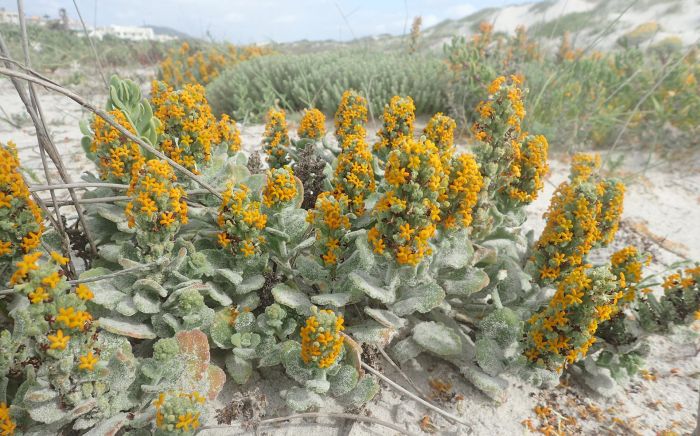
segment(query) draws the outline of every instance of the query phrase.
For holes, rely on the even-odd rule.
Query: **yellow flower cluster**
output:
[[[266,47],[252,46],[239,47],[229,44],[223,49],[216,47],[205,48],[191,46],[188,42],[184,42],[180,47],[171,49],[160,64],[160,76],[165,82],[181,87],[187,84],[197,83],[202,85],[206,85],[218,76],[222,70],[239,62],[260,56],[269,54],[273,51]]]
[[[337,196],[342,194],[347,196],[350,203],[350,208],[353,213],[361,217],[365,212],[365,201],[370,194],[376,190],[374,171],[372,166],[373,156],[363,136],[347,136],[343,149],[337,158],[333,181],[334,193]]]
[[[533,259],[537,268],[536,277],[542,284],[548,284],[556,281],[567,274],[569,270],[583,265],[585,257],[598,241],[600,236],[596,219],[601,209],[601,204],[598,200],[595,190],[588,184],[571,184],[564,182],[556,190],[550,204],[548,211],[544,216],[547,220],[544,231],[536,244]]]
[[[9,436],[13,435],[16,428],[16,425],[12,419],[10,414],[10,410],[5,402],[0,402],[0,436]]]
[[[206,402],[205,398],[195,391],[189,394],[169,392],[167,393],[160,393],[158,398],[153,403],[156,410],[156,427],[169,433],[187,433],[196,430],[200,425],[201,407]]]
[[[8,406],[5,402],[0,402],[0,436],[9,436],[13,435],[16,428],[16,425],[11,418],[10,410]]]
[[[265,241],[263,234],[267,221],[267,215],[261,212],[261,202],[251,200],[250,189],[244,183],[235,188],[231,183],[222,195],[223,199],[219,209],[218,224],[222,230],[218,235],[218,242],[222,247],[230,249],[234,255],[241,254],[245,257],[250,257],[260,253],[260,247]]]
[[[684,271],[671,274],[664,279],[662,286],[666,292],[676,290],[679,288],[687,288],[695,286],[699,283],[700,271],[700,267],[695,267],[686,269]]]
[[[344,341],[344,337],[341,332],[344,330],[344,319],[342,315],[336,315],[332,310],[320,310],[314,306],[312,308],[313,315],[307,318],[305,326],[301,328],[300,333],[302,344],[301,356],[303,361],[316,367],[321,369],[328,368],[334,365],[338,359],[342,350]]]
[[[232,155],[241,150],[241,142],[240,131],[235,120],[231,118],[226,114],[223,114],[218,123],[218,130],[222,144],[225,144],[229,155]]]
[[[622,304],[620,306],[624,306],[634,301],[637,295],[637,285],[642,281],[642,271],[644,264],[649,265],[651,258],[649,255],[643,255],[633,246],[628,246],[614,253],[610,258],[611,266],[611,272],[619,279],[620,289],[623,293],[621,300]]]
[[[483,179],[473,155],[467,153],[463,153],[453,158],[450,163],[449,181],[446,200],[442,202],[441,206],[443,215],[442,226],[446,229],[452,229],[458,227],[467,227],[471,225],[472,221],[472,212],[478,201],[478,195],[483,186]]]
[[[454,152],[454,132],[456,128],[456,122],[451,118],[441,113],[436,113],[429,121],[423,131],[423,135],[425,135],[427,139],[431,141],[438,147],[440,154],[443,159],[443,165],[447,165]]]
[[[403,97],[399,96],[394,96],[384,108],[382,128],[377,132],[380,141],[374,145],[374,150],[381,159],[385,159],[391,151],[398,148],[408,139],[413,137],[415,117],[415,104],[410,96]]]
[[[266,152],[268,165],[271,169],[282,168],[290,163],[289,157],[287,153],[287,149],[290,144],[287,127],[286,116],[284,110],[278,110],[271,108],[268,112],[263,141],[264,152]]]
[[[383,186],[384,195],[379,199],[372,213],[377,223],[366,234],[376,253],[384,253],[385,249],[391,252],[399,264],[417,265],[424,257],[432,253],[428,241],[436,233],[436,227],[441,220],[440,202],[446,199],[447,184],[448,180],[444,171],[437,147],[427,139],[416,140],[408,138],[388,155]]]
[[[573,183],[579,183],[589,181],[594,177],[600,168],[601,164],[601,159],[599,154],[576,153],[572,158],[570,173],[570,178]]]
[[[161,123],[162,129],[159,146],[163,152],[171,159],[196,174],[211,162],[212,147],[220,143],[222,137],[219,124],[214,116],[206,99],[204,88],[198,84],[189,84],[176,91],[164,82],[152,81],[151,104],[154,110],[154,114]],[[228,118],[223,126],[228,127]],[[235,130],[228,132],[235,135]]]
[[[96,163],[100,178],[109,182],[129,184],[134,175],[144,163],[145,159],[138,144],[128,139],[115,128],[99,116],[95,116],[92,120],[91,127],[93,134],[89,147],[89,155]],[[125,128],[130,132],[135,134],[135,129],[121,110],[114,109],[108,113],[117,123]]]
[[[29,301],[31,313],[36,315],[40,320],[48,320],[47,349],[61,351],[66,349],[73,338],[77,347],[90,350],[84,355],[79,357],[78,369],[92,372],[99,360],[90,344],[93,340],[91,334],[86,333],[92,326],[92,316],[87,310],[86,302],[95,296],[86,284],[79,284],[74,291],[70,292],[70,286],[64,276],[60,275],[59,268],[67,263],[68,259],[55,252],[51,252],[49,262],[38,263],[42,256],[42,252],[34,252],[24,256],[22,260],[16,263],[15,270],[10,281],[16,291],[26,296]]]
[[[542,189],[544,185],[544,179],[549,169],[547,162],[548,147],[548,143],[546,139],[543,135],[528,135],[523,142],[524,149],[519,146],[516,150],[515,158],[511,166],[512,178],[507,188],[507,195],[513,200],[523,204],[528,204],[535,200]]]
[[[621,181],[614,179],[606,179],[598,182],[598,189],[603,191],[601,197],[602,209],[597,219],[597,223],[600,233],[600,240],[598,245],[602,246],[606,246],[612,242],[617,232],[623,209],[625,186]]]
[[[127,194],[133,199],[126,205],[125,212],[130,227],[135,227],[144,234],[159,235],[156,239],[161,240],[166,240],[175,235],[181,224],[186,224],[188,220],[187,214],[188,208],[186,201],[186,193],[182,187],[176,185],[177,179],[170,165],[164,161],[154,159],[148,161],[142,168],[138,175],[133,179]],[[140,248],[147,249],[146,245]]]
[[[305,110],[297,132],[300,138],[305,139],[311,139],[318,142],[326,134],[325,119],[325,115],[319,110],[314,108]]]
[[[586,256],[592,248],[606,245],[612,241],[617,230],[622,210],[624,187],[621,182],[613,179],[600,179],[595,172],[600,159],[594,156],[576,155],[572,162],[570,181],[562,183],[556,190],[546,214],[547,222],[544,230],[536,245],[533,260],[537,270],[535,278],[542,284],[548,284],[556,281],[571,269],[583,265]]]
[[[357,137],[364,141],[366,134],[366,130],[364,125],[367,121],[368,109],[366,99],[353,90],[346,90],[343,94],[334,118],[335,130],[335,135],[340,146],[343,148],[346,142],[346,138],[352,136]]]
[[[328,192],[323,192],[316,198],[315,208],[308,211],[307,217],[307,221],[313,225],[316,230],[316,246],[325,265],[331,267],[343,261],[341,257],[344,247],[344,238],[346,234],[350,229],[350,220],[348,216],[349,202],[348,197],[343,194],[335,194]]]
[[[274,208],[286,206],[298,195],[296,180],[292,168],[288,166],[283,166],[285,167],[268,170],[267,175],[267,182],[263,191],[263,204],[268,208]]]
[[[623,293],[618,291],[618,285],[614,277],[606,267],[591,269],[590,265],[583,265],[572,270],[559,284],[556,292],[547,305],[531,317],[526,324],[527,339],[525,353],[528,359],[536,365],[561,372],[567,365],[572,364],[586,356],[590,348],[596,341],[595,333],[598,329],[599,324],[609,320],[616,310],[616,306]]]
[[[528,185],[529,181],[516,179],[522,172],[516,161],[521,156],[522,142],[527,134],[520,129],[525,113],[523,101],[524,91],[521,78],[513,75],[507,78],[503,76],[496,78],[488,87],[488,98],[477,105],[478,118],[472,126],[472,132],[475,138],[481,142],[475,150],[476,159],[484,180],[484,185],[474,214],[473,233],[479,237],[487,236],[493,229],[495,215],[507,213],[514,206],[520,206],[506,195],[511,183]]]
[[[476,109],[480,118],[472,125],[472,132],[477,140],[489,143],[509,139],[518,141],[518,136],[521,132],[521,124],[525,115],[523,99],[522,78],[512,75],[507,79],[503,75],[497,78],[488,86],[488,99],[479,103]],[[506,120],[505,124],[500,120]]]
[[[16,257],[23,253],[28,253],[38,247],[44,230],[43,219],[41,211],[35,202],[31,199],[28,187],[20,172],[20,164],[15,144],[9,141],[7,145],[0,143],[0,259]]]

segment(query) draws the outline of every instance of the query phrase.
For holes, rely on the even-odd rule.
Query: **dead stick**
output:
[[[449,420],[468,426],[469,424],[452,414],[426,401],[402,387],[370,366],[363,362],[361,362],[361,367],[370,372],[384,381],[392,387],[403,394],[408,396],[419,403],[445,417]]]
[[[48,190],[67,189],[80,188],[103,187],[108,188],[125,190],[129,188],[129,185],[123,184],[110,183],[94,182],[77,182],[73,183],[56,184],[42,185],[34,185],[29,187],[30,192],[44,191]]]
[[[422,397],[426,397],[425,393],[420,390],[416,384],[412,381],[390,357],[382,347],[376,347],[380,353],[389,363],[413,388],[417,394],[421,395]]]
[[[402,434],[410,435],[412,434],[395,424],[372,417],[358,415],[345,413],[315,412],[310,412],[308,413],[303,413],[282,417],[273,418],[260,421],[257,425],[268,425],[285,422],[290,420],[308,418],[315,418],[326,417],[342,419],[348,419],[370,423],[377,424],[396,431]],[[240,425],[242,423],[238,422],[230,425],[217,425],[201,427],[199,431],[214,429],[225,429]]]
[[[29,82],[29,89],[30,95],[38,116],[33,118],[37,132],[37,139],[40,139],[39,146],[44,148],[47,151],[60,175],[64,182],[72,182],[71,178],[65,169],[60,154],[53,143],[46,127],[45,118],[42,107],[35,91],[33,83]],[[28,46],[28,39],[24,15],[23,0],[17,0],[18,12],[20,20],[23,48],[26,60],[26,68],[31,70]],[[82,208],[78,203],[74,205],[85,235],[91,248],[91,252],[95,255],[97,254],[97,248],[92,233],[87,225]],[[74,190],[69,190],[69,194],[74,201],[77,201],[77,196]],[[57,208],[55,211],[60,222],[60,215]]]
[[[100,60],[93,40],[88,31],[79,8],[76,1],[73,0],[73,2],[84,32],[88,40],[94,55],[97,64],[98,70],[101,76],[106,87],[110,86],[109,85],[103,70],[102,65]]]

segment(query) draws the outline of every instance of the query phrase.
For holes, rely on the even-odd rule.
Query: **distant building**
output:
[[[156,34],[152,28],[147,27],[129,26],[110,25],[108,26],[93,28],[88,26],[88,31],[91,37],[101,39],[108,35],[116,38],[134,41],[156,41],[163,42],[178,39],[176,36],[161,34]],[[32,16],[25,18],[28,24],[40,26],[46,26],[51,24],[57,27],[73,31],[80,36],[84,36],[84,31],[82,25],[79,21],[71,19],[67,16],[65,9],[59,9],[59,19],[51,19],[47,16]],[[19,16],[17,12],[10,11],[0,8],[0,23],[5,23],[19,25]]]
[[[90,36],[99,39],[109,36],[121,39],[136,41],[169,41],[177,38],[173,36],[160,34],[156,34],[152,28],[146,27],[145,27],[110,25],[109,26],[99,27],[95,29],[89,29]]]
[[[7,11],[3,8],[0,8],[0,23],[4,23],[13,24],[19,25],[19,16],[17,12]]]

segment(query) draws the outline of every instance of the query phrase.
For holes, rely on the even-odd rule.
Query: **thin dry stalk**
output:
[[[102,65],[100,60],[93,40],[88,31],[79,8],[76,1],[73,0],[73,2],[84,32],[86,37],[88,40],[94,55],[99,72],[101,76],[106,87],[108,87],[108,82],[104,73]]]
[[[416,392],[423,397],[426,397],[425,393],[420,389],[418,387],[405,373],[390,357],[382,347],[376,347],[380,353],[387,361],[411,386]]]
[[[606,164],[608,164],[614,151],[619,143],[624,133],[627,129],[641,106],[659,87],[668,76],[690,55],[691,50],[688,50],[684,55],[671,65],[670,60],[663,66],[665,67],[659,75],[658,79],[654,84],[639,100],[630,113],[607,154],[606,159]]]
[[[348,419],[380,425],[398,432],[402,434],[410,435],[412,434],[395,424],[372,417],[358,415],[345,413],[315,412],[311,412],[307,413],[303,413],[282,417],[267,419],[263,420],[258,423],[258,426],[271,425],[297,419],[310,418],[318,418],[325,417],[329,418]],[[205,426],[200,428],[199,433],[205,430],[222,429],[230,429],[238,426],[241,424],[239,423],[228,425],[221,425]]]
[[[40,185],[34,185],[29,187],[30,192],[35,192],[51,190],[49,191],[60,189],[85,188],[100,187],[116,189],[123,190],[127,190],[130,185],[113,183],[93,182],[77,182],[75,183],[58,184]]]
[[[363,362],[360,363],[362,367],[385,382],[391,387],[403,394],[408,396],[419,403],[443,416],[452,422],[455,422],[466,426],[470,425],[458,417],[426,401],[402,387],[372,367]]]
[[[13,81],[21,98],[27,109],[34,123],[40,148],[47,152],[64,182],[72,182],[71,178],[66,171],[61,157],[53,143],[46,127],[45,118],[43,110],[32,83],[28,84],[31,100],[27,99],[23,89]],[[22,44],[25,56],[26,68],[31,71],[28,41],[24,11],[23,0],[18,0],[18,13],[20,20],[20,24],[22,40]],[[82,208],[79,204],[75,204],[75,208],[85,235],[89,242],[93,254],[97,254],[97,248],[89,228],[86,223]],[[69,190],[69,194],[74,201],[77,201],[77,196],[74,190]],[[59,222],[61,221],[58,208],[55,209]],[[5,55],[9,58],[9,52],[5,49]],[[59,230],[63,230],[62,223]],[[46,181],[50,184],[50,179]]]

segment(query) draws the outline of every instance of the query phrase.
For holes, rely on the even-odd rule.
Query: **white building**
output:
[[[8,11],[3,8],[0,8],[0,23],[4,23],[13,24],[19,25],[19,16],[17,12]]]
[[[90,35],[95,38],[100,39],[104,38],[106,36],[135,41],[144,41],[148,40],[163,41],[167,41],[178,38],[167,35],[155,34],[152,28],[144,27],[129,26],[109,25],[110,26],[99,27],[95,29],[89,29]],[[81,35],[79,31],[77,35]]]

